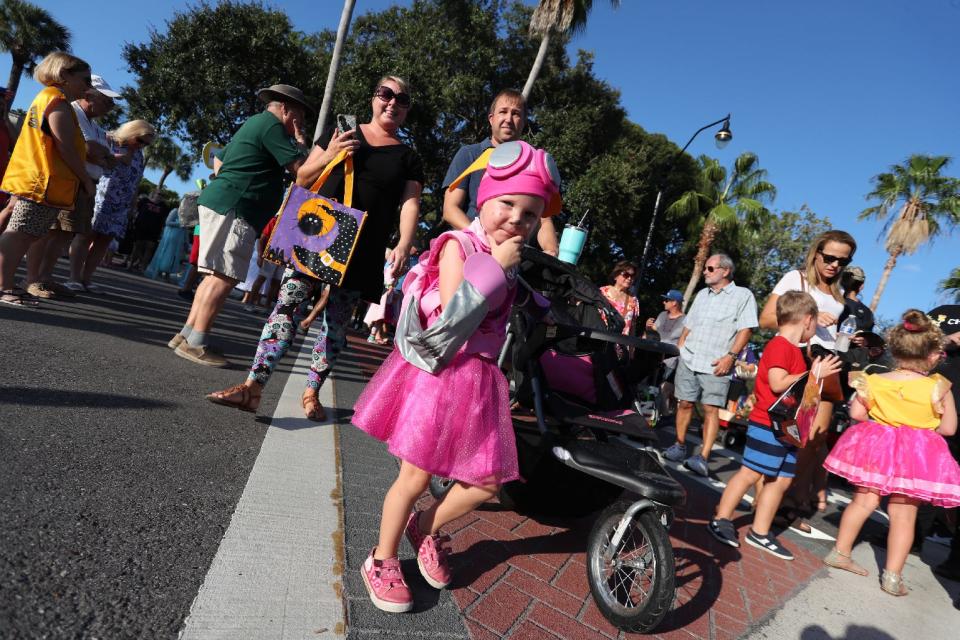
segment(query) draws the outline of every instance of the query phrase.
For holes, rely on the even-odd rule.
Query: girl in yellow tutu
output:
[[[943,338],[941,330],[921,311],[912,309],[903,314],[902,322],[888,332],[888,345],[898,367],[889,373],[870,375],[852,373],[850,382],[857,392],[850,405],[850,417],[859,422],[845,431],[824,463],[826,469],[851,481],[857,488],[853,501],[843,513],[836,544],[823,561],[828,565],[865,576],[869,573],[851,559],[852,548],[865,521],[879,505],[882,496],[889,495],[888,515],[890,520],[886,564],[881,579],[881,588],[892,595],[903,596],[908,594],[902,579],[902,570],[912,544],[918,506],[922,501],[945,507],[960,507],[960,468],[949,452],[944,436],[953,435],[957,428],[957,416],[949,381],[937,374],[928,375],[940,360]]]

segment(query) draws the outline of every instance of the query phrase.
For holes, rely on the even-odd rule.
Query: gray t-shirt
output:
[[[444,178],[443,185],[444,190],[487,149],[493,147],[492,141],[488,138],[479,143],[462,146],[455,155]],[[476,204],[478,188],[483,175],[483,171],[477,171],[464,178],[457,188],[467,191],[467,201],[463,209],[471,221],[476,218],[477,214]]]
[[[660,335],[661,341],[671,344],[676,345],[683,331],[685,316],[682,314],[675,318],[671,319],[666,311],[662,311],[656,318],[654,324],[657,331]]]

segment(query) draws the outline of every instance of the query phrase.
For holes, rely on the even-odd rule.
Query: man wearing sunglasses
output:
[[[485,150],[505,142],[520,139],[526,123],[526,104],[521,92],[507,88],[496,95],[491,105],[488,119],[491,129],[491,136],[479,143],[462,146],[457,152],[447,171],[443,184],[444,193],[443,219],[455,229],[465,229],[477,215],[476,202],[478,186],[484,173],[479,171],[470,174],[454,190],[446,190]],[[551,218],[543,218],[537,236],[537,241],[544,252],[554,256],[558,256],[559,248],[555,228]]]
[[[733,284],[734,263],[726,254],[715,254],[706,260],[703,276],[707,286],[698,292],[687,314],[679,341],[680,359],[675,377],[675,395],[678,401],[676,417],[676,442],[664,452],[665,458],[677,462],[684,460],[685,467],[706,478],[709,473],[707,462],[719,430],[719,408],[725,405],[730,380],[729,373],[758,324],[756,300],[750,290]],[[704,410],[701,454],[688,457],[685,437],[692,417],[694,406],[699,400]]]

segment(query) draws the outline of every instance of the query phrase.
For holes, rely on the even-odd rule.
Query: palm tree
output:
[[[534,83],[542,68],[550,42],[552,33],[562,34],[566,33],[575,34],[585,29],[588,15],[592,8],[593,0],[540,0],[531,18],[530,35],[534,37],[540,37],[541,41],[538,53],[522,92],[524,99],[528,100]],[[620,0],[610,0],[612,7],[619,8]]]
[[[678,217],[691,217],[691,235],[699,233],[693,271],[685,291],[683,305],[685,309],[698,283],[715,237],[721,229],[732,227],[740,223],[752,226],[771,214],[764,204],[772,202],[776,195],[776,187],[766,180],[766,170],[759,168],[758,156],[746,151],[736,159],[729,177],[727,171],[717,160],[704,155],[699,158],[701,169],[696,189],[685,193],[667,209],[666,214]]]
[[[194,163],[194,159],[189,155],[183,152],[177,144],[170,138],[166,136],[158,136],[153,143],[144,149],[145,163],[148,167],[161,170],[161,175],[154,192],[160,192],[166,179],[170,173],[175,173],[181,180],[188,180],[191,176]]]
[[[960,267],[958,267],[953,269],[948,277],[940,282],[938,289],[942,292],[950,294],[953,298],[954,302],[960,304]]]
[[[941,171],[950,163],[950,157],[916,154],[909,157],[905,163],[891,166],[891,172],[878,174],[872,180],[875,188],[865,197],[869,200],[879,198],[880,204],[863,210],[859,215],[859,219],[876,219],[885,220],[882,232],[887,234],[885,247],[889,255],[869,308],[875,311],[890,275],[900,255],[911,255],[921,246],[931,241],[942,232],[944,226],[953,227],[960,221],[960,179],[941,175]],[[897,214],[891,214],[896,203],[902,203]]]
[[[12,64],[8,81],[8,105],[12,104],[18,88],[21,76],[25,73],[31,73],[38,60],[53,51],[69,51],[71,35],[68,29],[55,20],[49,12],[33,4],[19,0],[4,0],[0,5],[0,50],[7,51],[11,54]]]
[[[351,20],[354,7],[356,0],[344,0],[344,4],[329,68],[322,102],[313,138],[314,142],[321,136],[329,114],[335,81],[342,55],[342,49]]]

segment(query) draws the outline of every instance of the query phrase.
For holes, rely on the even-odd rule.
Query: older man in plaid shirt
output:
[[[735,285],[733,281],[734,263],[726,254],[714,254],[705,262],[704,279],[707,286],[698,293],[686,317],[683,332],[678,342],[680,360],[675,378],[675,395],[679,402],[676,417],[676,442],[663,453],[667,459],[678,462],[685,459],[685,466],[705,478],[709,472],[707,461],[719,430],[719,408],[725,404],[729,382],[729,374],[735,364],[738,353],[744,348],[758,324],[756,303],[753,293],[748,289]],[[700,401],[704,409],[702,453],[687,458],[686,434],[696,401]]]

